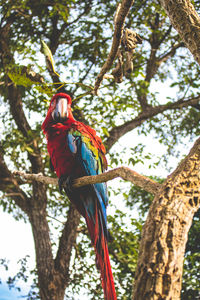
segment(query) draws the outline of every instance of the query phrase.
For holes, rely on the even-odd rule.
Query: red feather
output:
[[[47,115],[42,125],[43,132],[46,134],[47,140],[47,148],[51,158],[52,163],[58,177],[65,176],[75,175],[77,178],[86,175],[81,167],[77,162],[76,156],[70,151],[67,140],[67,135],[69,130],[73,129],[81,133],[81,135],[88,138],[92,146],[98,150],[99,154],[103,160],[103,168],[107,169],[107,161],[105,155],[105,148],[100,138],[96,135],[96,131],[83,123],[76,121],[73,116],[71,110],[71,98],[67,94],[59,93],[52,98]],[[79,212],[85,217],[92,244],[94,245],[96,256],[96,264],[101,274],[101,280],[105,298],[107,300],[117,300],[116,295],[110,262],[107,243],[107,232],[105,232],[105,225],[102,219],[102,211],[99,205],[98,198],[93,189],[89,186],[78,189],[72,193],[71,197],[69,196],[70,200],[75,204]],[[68,119],[63,123],[56,123],[51,115],[55,109],[57,98],[67,98],[68,102]],[[91,218],[87,211],[91,196],[96,196],[92,198],[92,206],[94,210],[94,214]]]
[[[104,296],[106,300],[117,300],[116,295],[113,276],[110,263],[107,241],[104,235],[102,234],[103,230],[102,222],[99,219],[98,209],[96,203],[96,209],[95,222],[91,222],[93,221],[86,215],[86,221],[89,233],[93,244],[95,249],[96,257],[96,264],[101,273],[101,279],[102,285],[104,292]]]

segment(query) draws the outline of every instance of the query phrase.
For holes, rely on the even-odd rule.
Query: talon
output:
[[[68,176],[65,181],[64,184],[64,188],[66,192],[68,192],[72,193],[73,191],[72,185],[73,185],[74,178],[72,176]]]
[[[65,192],[68,193],[72,193],[73,191],[72,185],[73,185],[74,180],[73,176],[66,176],[62,175],[59,179],[58,181],[59,189],[59,190],[62,195],[62,191],[64,187]]]
[[[58,181],[59,191],[62,195],[63,184],[65,179],[64,180],[63,176],[61,176]]]

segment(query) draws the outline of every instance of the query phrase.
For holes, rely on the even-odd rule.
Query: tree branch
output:
[[[4,160],[3,156],[1,152],[1,144],[0,147],[0,190],[7,194],[3,196],[6,197],[12,197],[15,201],[15,202],[24,212],[28,214],[29,212],[27,206],[27,204],[30,200],[27,196],[24,191],[20,189],[18,182],[13,176],[13,175],[9,170]]]
[[[152,48],[151,50],[150,59],[148,60],[146,72],[147,73],[146,76],[145,80],[149,82],[154,77],[158,70],[161,64],[167,61],[167,60],[175,55],[177,49],[181,48],[179,47],[184,47],[184,43],[181,42],[173,46],[172,47],[168,52],[164,54],[160,57],[156,57],[156,53],[158,49]]]
[[[176,52],[176,50],[182,47],[184,47],[184,43],[183,42],[179,42],[178,44],[173,45],[171,49],[166,53],[158,58],[157,62],[158,66],[158,68],[161,64],[161,63],[165,62],[170,58],[174,56]]]
[[[125,20],[125,19],[128,14],[130,8],[133,4],[134,0],[123,0],[119,9],[117,12],[117,14],[115,22],[115,29],[112,44],[111,49],[106,61],[96,79],[94,89],[94,93],[97,94],[97,91],[102,81],[104,76],[106,73],[111,67],[116,57],[121,41],[121,39],[123,31],[123,27]]]
[[[74,181],[73,188],[77,188],[81,187],[85,185],[98,183],[102,182],[106,182],[115,178],[119,177],[123,179],[124,180],[129,181],[138,186],[142,188],[148,192],[154,194],[156,194],[161,185],[158,183],[126,167],[119,167],[117,168],[95,176],[86,176],[79,178]],[[58,183],[58,179],[56,178],[52,178],[44,176],[41,174],[28,174],[24,172],[20,171],[14,171],[13,174],[15,176],[20,176],[29,181],[36,181],[47,184],[57,185]]]
[[[128,121],[125,123],[112,129],[109,133],[109,136],[104,144],[105,144],[107,151],[113,146],[118,139],[127,133],[139,126],[147,120],[165,111],[169,110],[178,109],[182,109],[185,107],[191,106],[198,105],[200,100],[200,95],[197,96],[186,100],[184,99],[179,99],[178,101],[165,104],[166,105],[161,105],[154,107],[150,107],[144,111],[140,113],[137,117],[132,120]]]

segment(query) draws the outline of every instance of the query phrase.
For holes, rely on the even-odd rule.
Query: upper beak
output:
[[[56,122],[60,122],[62,123],[67,120],[68,116],[68,102],[66,98],[59,98],[57,101],[56,107],[52,114],[53,118]]]

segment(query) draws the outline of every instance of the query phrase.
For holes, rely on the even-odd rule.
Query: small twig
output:
[[[20,193],[7,193],[9,194],[4,194],[1,198],[0,196],[0,200],[4,199],[6,197],[22,197],[20,198],[24,199],[23,195]]]
[[[107,59],[102,68],[96,79],[94,89],[94,94],[96,94],[96,95],[104,76],[108,70],[110,70],[111,67],[117,55],[119,46],[120,46],[124,23],[129,10],[132,5],[134,1],[135,0],[122,0],[122,2],[120,6],[118,6],[116,14],[114,19],[115,27],[111,49],[109,54],[108,55]]]
[[[52,219],[62,224],[63,225],[66,223],[64,222],[63,222],[54,217],[53,217],[49,215],[47,215],[47,217]]]
[[[156,194],[158,190],[161,186],[162,185],[158,183],[126,167],[120,167],[95,176],[86,176],[79,178],[74,181],[73,187],[76,188],[90,184],[100,183],[102,182],[106,182],[115,178],[120,177],[124,180],[129,181],[138,186],[142,188],[148,192],[154,194]],[[52,178],[44,176],[41,174],[28,174],[24,172],[19,171],[15,171],[14,170],[13,175],[18,176],[20,176],[27,180],[34,180],[45,184],[49,184],[58,185],[58,179],[56,178]]]

